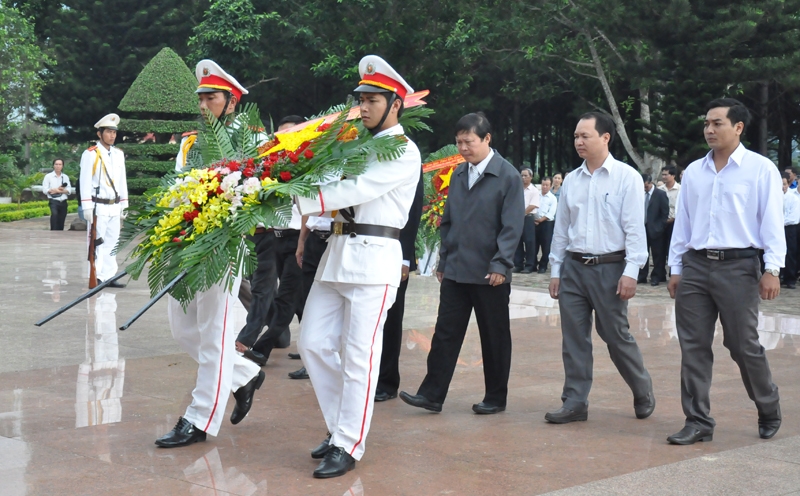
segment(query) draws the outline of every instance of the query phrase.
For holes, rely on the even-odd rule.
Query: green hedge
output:
[[[119,109],[125,112],[149,112],[197,115],[197,97],[194,93],[197,87],[197,81],[192,72],[181,58],[172,50],[164,47],[142,70],[125,95],[119,105]]]
[[[198,122],[194,120],[146,120],[124,119],[120,122],[119,130],[124,131],[140,133],[183,133],[197,130],[199,126]]]
[[[155,156],[166,155],[177,156],[180,148],[180,144],[145,144],[127,143],[118,145],[117,146],[129,156]]]
[[[0,211],[0,222],[8,222],[38,217],[49,216],[50,212],[49,206],[44,207],[40,207],[11,211]],[[74,202],[69,202],[68,207],[68,213],[74,213],[78,211],[78,205]]]
[[[0,212],[23,210],[35,208],[48,207],[50,202],[46,200],[44,201],[40,201],[28,202],[22,203],[18,205],[16,202],[8,204],[0,204]]]
[[[127,180],[128,188],[129,190],[140,191],[145,191],[151,188],[159,186],[161,179],[159,178],[130,178]]]
[[[175,171],[175,161],[142,161],[136,160],[126,162],[126,169],[128,173],[135,172],[154,172],[162,175]]]

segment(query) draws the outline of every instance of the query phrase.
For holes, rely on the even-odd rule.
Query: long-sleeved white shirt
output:
[[[550,221],[555,220],[558,201],[557,197],[550,191],[546,194],[541,196],[539,209],[535,213],[535,219],[540,219],[546,217]]]
[[[67,200],[68,196],[72,191],[70,181],[68,176],[62,172],[59,176],[56,175],[55,171],[53,171],[44,176],[42,187],[42,192],[50,199],[58,200],[60,201]],[[61,187],[65,182],[67,194],[50,194],[49,190]]]
[[[796,189],[787,189],[783,196],[784,218],[784,225],[787,226],[800,224],[800,196]]]
[[[768,158],[748,150],[741,143],[722,170],[718,173],[713,162],[713,150],[703,158],[692,163],[685,171],[676,211],[676,219],[670,248],[669,263],[673,275],[682,274],[682,257],[688,250],[757,248],[765,250],[764,258],[765,268],[775,270],[784,266],[786,246],[783,224],[783,201],[781,178],[777,168]]]
[[[647,248],[644,221],[644,187],[642,177],[636,170],[609,154],[603,165],[591,175],[585,162],[566,178],[560,190],[550,256],[552,278],[560,278],[560,270],[568,252],[573,252],[600,255],[624,250],[626,253],[624,275],[636,279],[640,268],[647,262]]]

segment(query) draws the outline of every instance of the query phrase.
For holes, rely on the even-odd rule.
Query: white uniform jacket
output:
[[[395,160],[387,161],[369,160],[366,170],[360,175],[321,186],[316,199],[297,197],[297,205],[303,215],[319,215],[353,206],[355,223],[387,226],[402,229],[408,220],[408,213],[415,196],[421,164],[420,152],[413,141],[408,140],[404,154]],[[315,279],[324,282],[337,282],[359,284],[388,284],[393,287],[398,287],[401,279],[402,251],[399,241],[391,238],[367,236],[332,235],[328,241],[328,246],[320,262]],[[402,126],[398,124],[375,135],[404,135]],[[335,222],[347,222],[341,214],[336,215]]]
[[[92,199],[93,195],[99,198],[114,200],[115,196],[114,188],[121,199],[119,204],[97,204],[97,216],[119,216],[124,209],[128,207],[128,194],[124,153],[113,145],[109,151],[99,144],[84,151],[81,158],[80,167],[80,179],[81,209],[94,209]],[[99,193],[96,189],[99,185]],[[111,185],[113,180],[114,189]]]
[[[188,154],[192,147],[195,143],[197,138],[197,133],[195,132],[193,133],[185,133],[182,137],[178,154],[176,157],[176,165],[175,170],[179,172],[186,166],[187,158]]]

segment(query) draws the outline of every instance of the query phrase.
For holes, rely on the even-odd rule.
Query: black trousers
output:
[[[408,278],[400,283],[393,306],[389,309],[383,330],[383,346],[377,390],[396,395],[400,385],[399,359],[402,345],[403,323],[406,290],[408,286]]]
[[[303,276],[303,292],[301,300],[301,307],[304,307],[306,301],[315,277],[319,263],[327,247],[327,240],[323,240],[315,233],[311,231],[305,242],[304,248],[302,272]]]
[[[524,224],[523,233],[515,254],[514,265],[518,269],[536,270],[536,228],[533,215],[526,215],[524,218]]]
[[[484,403],[506,407],[511,359],[511,341],[509,312],[510,284],[495,286],[460,283],[444,278],[440,288],[440,301],[435,329],[427,362],[427,373],[417,393],[432,401],[441,403],[445,400],[467,329],[471,313],[474,308],[480,335],[485,383]]]
[[[640,281],[646,281],[649,270],[650,256],[652,252],[653,264],[653,269],[650,275],[651,281],[663,282],[666,281],[666,255],[663,240],[664,232],[654,236],[647,235],[648,255],[648,260],[644,267],[640,271],[638,277]]]
[[[662,244],[665,256],[668,263],[670,249],[671,245],[671,240],[674,228],[674,221],[666,223],[666,227],[662,237]]]
[[[785,284],[796,284],[798,278],[797,265],[798,231],[800,225],[794,224],[796,225],[788,225],[784,226],[787,251],[785,259],[785,267],[781,271],[781,281]]]
[[[50,222],[50,230],[64,230],[65,219],[68,212],[67,201],[62,201],[50,199],[49,201],[49,205],[51,213]]]
[[[254,235],[248,239],[254,242],[257,259],[257,267],[251,278],[251,302],[248,311],[246,323],[237,337],[237,341],[249,347],[253,346],[267,321],[267,317],[275,295],[277,282],[277,276],[275,260],[275,236],[271,231]]]
[[[296,260],[296,251],[300,232],[296,230],[284,230],[281,237],[276,237],[274,253],[276,271],[280,282],[267,319],[269,329],[256,342],[253,348],[268,358],[283,334],[289,332],[289,327],[295,314],[302,318],[303,277],[302,270]]]
[[[544,221],[536,226],[536,252],[538,253],[541,247],[541,257],[538,262],[538,271],[543,272],[547,270],[551,246],[554,229],[554,221]]]

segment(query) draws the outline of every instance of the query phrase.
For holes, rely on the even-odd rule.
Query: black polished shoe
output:
[[[261,353],[251,348],[249,348],[243,352],[243,356],[259,365],[260,367],[264,367],[267,362],[267,358]]]
[[[397,393],[390,393],[383,391],[377,390],[375,396],[374,401],[377,402],[383,402],[392,399],[397,398]]]
[[[637,284],[643,284],[647,283],[647,280],[645,279],[637,279]]]
[[[702,442],[710,442],[713,438],[713,431],[702,431],[692,426],[685,426],[681,431],[668,437],[667,440],[670,444],[681,445],[692,445],[699,441]]]
[[[193,443],[206,441],[207,436],[205,432],[201,430],[182,417],[180,417],[175,427],[168,433],[155,441],[156,446],[166,448],[170,448],[186,446]]]
[[[289,358],[294,360],[298,360],[301,358],[299,353],[288,353]]]
[[[555,411],[549,412],[545,415],[545,420],[550,423],[559,424],[564,424],[577,421],[586,421],[588,418],[588,412],[576,412],[562,406],[562,407]]]
[[[252,402],[255,391],[260,388],[263,383],[265,378],[265,374],[263,371],[259,371],[258,375],[245,385],[241,387],[232,394],[236,400],[236,404],[232,412],[230,419],[231,423],[235,425],[242,421],[248,413],[252,405]]]
[[[289,372],[288,375],[291,379],[309,379],[309,376],[305,367],[303,367],[297,370],[298,371]]]
[[[442,403],[433,402],[421,395],[411,395],[403,391],[401,391],[398,396],[406,403],[412,406],[425,409],[433,412],[440,413],[442,410]]]
[[[656,405],[656,401],[653,392],[649,392],[647,397],[640,400],[634,400],[634,408],[637,419],[643,419],[647,418],[652,415]]]
[[[515,267],[512,269],[512,273],[521,273],[523,269],[524,268],[519,267]]]
[[[499,413],[505,411],[506,407],[504,406],[498,406],[489,404],[484,402],[481,402],[472,406],[472,410],[477,414],[494,414]]]
[[[126,284],[118,282],[118,280],[115,280],[107,285],[106,288],[116,288],[120,289],[126,287]],[[97,283],[98,285],[102,284],[102,280],[97,279]]]
[[[323,460],[313,472],[314,478],[331,478],[341,476],[354,469],[356,463],[355,459],[342,448],[334,446],[331,446],[326,453]]]
[[[538,274],[545,274],[547,271],[546,267],[545,269],[540,269],[538,270]]]
[[[776,411],[769,415],[762,415],[759,411],[759,418],[758,422],[760,439],[770,439],[777,433],[781,425],[782,416],[781,415],[780,407],[779,405]]]
[[[330,448],[331,433],[328,433],[326,439],[321,442],[311,453],[311,457],[314,459],[322,459]]]
[[[787,289],[796,289],[796,284],[792,283],[789,283],[786,285]]]
[[[660,281],[654,280],[652,280],[650,284],[651,286],[655,287],[659,285],[660,283]]]
[[[531,269],[524,269],[519,273],[524,274],[531,274],[535,271]]]

